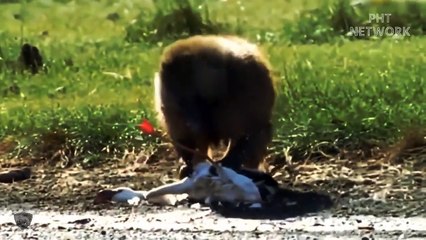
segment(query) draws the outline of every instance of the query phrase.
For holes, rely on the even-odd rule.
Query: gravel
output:
[[[345,217],[334,217],[326,211],[302,217],[290,218],[282,220],[254,220],[222,217],[206,208],[180,206],[175,208],[169,207],[142,206],[131,214],[131,209],[119,207],[107,210],[91,211],[41,209],[28,205],[14,205],[0,208],[0,239],[219,239],[255,239],[259,238],[266,239],[393,239],[426,239],[426,218],[420,217],[401,218],[397,217],[380,217],[361,215],[357,215]],[[20,229],[14,222],[13,214],[23,211],[33,214],[33,219],[29,229]]]

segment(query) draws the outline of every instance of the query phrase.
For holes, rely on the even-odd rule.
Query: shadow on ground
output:
[[[257,219],[261,219],[282,220],[288,218],[296,217],[325,210],[333,207],[334,203],[331,196],[323,193],[310,191],[306,192],[295,190],[280,188],[277,193],[271,201],[259,208],[251,208],[247,206],[241,206],[235,207],[224,205],[215,205],[211,207],[213,211],[225,217],[230,218]]]

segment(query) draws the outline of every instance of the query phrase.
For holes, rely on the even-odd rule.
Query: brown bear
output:
[[[197,35],[184,39],[178,40],[165,48],[160,63],[160,69],[155,78],[155,104],[159,120],[171,139],[175,142],[174,146],[179,156],[186,164],[180,171],[180,178],[187,176],[192,172],[192,166],[204,159],[181,147],[182,145],[207,155],[211,146],[216,146],[223,141],[230,141],[226,155],[220,160],[222,165],[236,169],[242,167],[254,169],[258,169],[266,154],[267,146],[271,141],[273,129],[271,119],[276,96],[275,87],[269,63],[256,45],[242,38],[234,36],[208,35]]]

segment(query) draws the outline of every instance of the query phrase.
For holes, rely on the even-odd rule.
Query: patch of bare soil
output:
[[[283,167],[272,166],[275,178],[286,188],[304,190],[325,192],[330,194],[335,201],[335,205],[330,211],[337,216],[344,216],[356,214],[361,214],[385,216],[426,216],[424,202],[426,198],[425,174],[426,168],[426,146],[420,146],[407,149],[402,148],[397,151],[378,151],[374,156],[361,160],[359,155],[346,153],[335,156],[329,156],[325,159],[314,161],[290,161]],[[140,190],[146,190],[156,186],[174,181],[177,175],[176,171],[178,166],[175,153],[168,148],[163,147],[152,156],[146,156],[142,154],[126,153],[122,159],[112,159],[100,167],[86,169],[76,166],[64,168],[39,164],[32,166],[32,178],[10,184],[0,183],[0,204],[4,206],[19,203],[30,203],[44,209],[75,210],[82,211],[106,208],[114,208],[114,205],[92,205],[97,192],[106,188],[112,188],[124,186]],[[0,160],[0,166],[6,171],[12,160]],[[25,165],[27,161],[18,161],[13,166]],[[304,204],[311,204],[307,200]]]

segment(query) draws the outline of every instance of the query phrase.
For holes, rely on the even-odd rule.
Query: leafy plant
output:
[[[141,12],[134,22],[126,28],[126,41],[133,42],[138,42],[155,43],[165,41],[171,41],[176,39],[199,34],[217,34],[226,31],[227,27],[225,24],[219,23],[211,19],[208,7],[206,4],[200,4],[198,5],[190,2],[190,0],[175,1],[158,0],[153,1],[155,8],[154,13],[148,12]]]
[[[319,43],[334,42],[339,39],[343,38],[350,39],[365,39],[381,37],[386,37],[386,34],[356,34],[357,28],[386,27],[391,27],[393,31],[397,27],[401,28],[406,27],[410,28],[410,36],[425,34],[426,20],[426,16],[424,13],[426,8],[426,4],[419,1],[409,1],[405,2],[389,1],[385,1],[375,4],[374,1],[357,4],[353,4],[349,1],[343,0],[332,0],[330,1],[324,1],[322,5],[313,9],[302,11],[298,16],[295,21],[285,23],[283,27],[283,35],[287,37],[292,43]],[[387,15],[386,19],[381,20],[370,19],[370,15],[381,17],[385,17],[385,13]]]

